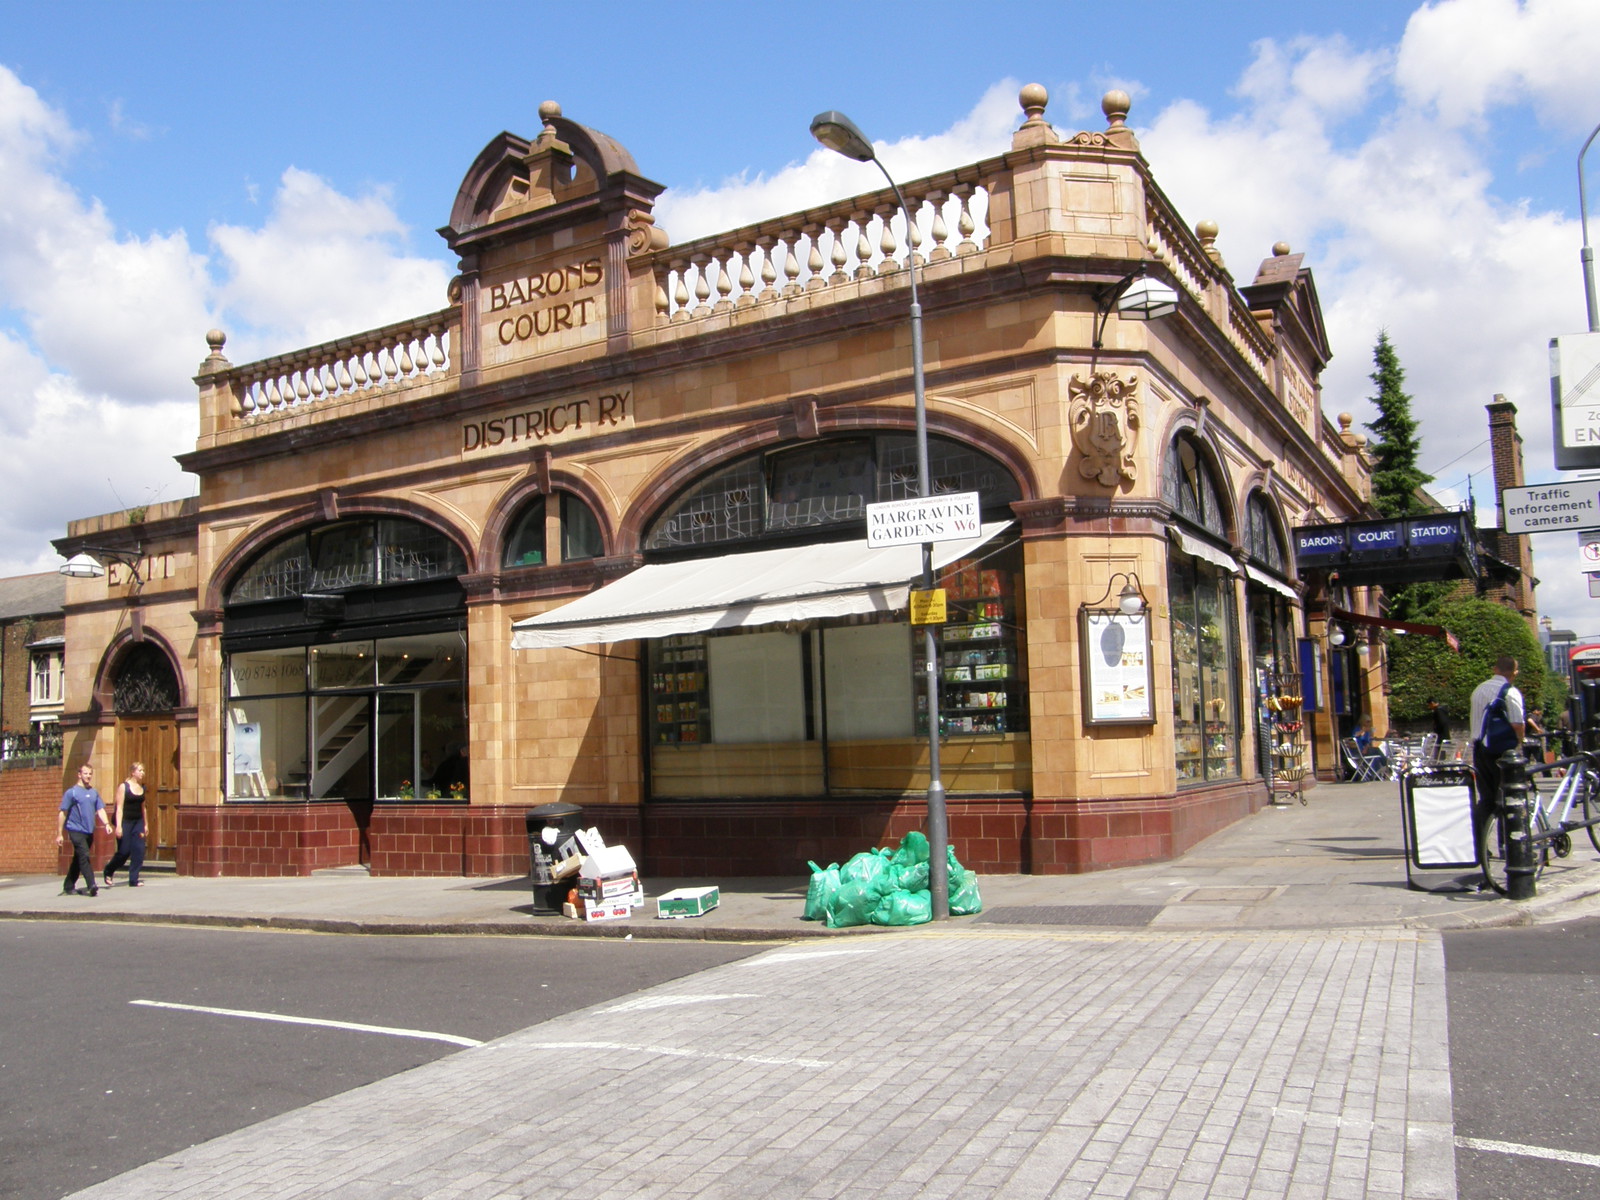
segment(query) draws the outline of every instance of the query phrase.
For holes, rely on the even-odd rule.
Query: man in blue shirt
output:
[[[77,895],[76,884],[81,873],[88,886],[87,893],[91,896],[97,895],[98,891],[90,857],[90,850],[97,820],[111,833],[112,829],[101,797],[92,785],[93,768],[87,762],[78,769],[78,783],[65,792],[59,809],[56,845],[61,848],[70,837],[75,853],[68,867],[63,886],[63,895]]]

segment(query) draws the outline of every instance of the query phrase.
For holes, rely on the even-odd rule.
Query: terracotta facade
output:
[[[526,870],[525,810],[570,801],[659,875],[784,874],[887,842],[924,822],[927,763],[907,737],[892,763],[833,761],[893,786],[791,795],[770,771],[747,794],[657,795],[666,761],[714,758],[721,746],[662,747],[647,739],[654,720],[643,640],[513,650],[512,624],[554,610],[661,558],[649,542],[683,498],[719,469],[787,448],[904,437],[914,429],[905,226],[888,189],[676,246],[650,215],[658,192],[618,143],[544,105],[537,138],[500,135],[471,166],[443,234],[461,263],[444,310],[243,367],[228,362],[219,332],[198,374],[201,437],[181,463],[202,480],[198,499],[74,524],[58,549],[117,543],[153,557],[144,577],[74,581],[68,593],[68,766],[113,749],[116,668],[133,644],[159,645],[177,677],[178,869],[203,874],[291,874],[364,862],[374,873],[500,874]],[[1270,593],[1247,584],[1246,505],[1265,505],[1280,543],[1291,526],[1363,513],[1369,472],[1358,441],[1322,415],[1317,377],[1329,354],[1309,270],[1282,245],[1241,288],[1216,254],[1214,226],[1186,227],[1158,187],[1112,92],[1106,129],[1063,136],[1044,121],[1044,90],[1030,87],[1009,153],[901,187],[916,213],[930,437],[971,450],[1003,484],[1016,558],[1013,703],[1023,727],[947,738],[950,838],[963,863],[985,871],[1082,872],[1170,858],[1270,799],[1258,734],[1251,605]],[[471,788],[425,798],[422,771],[356,798],[320,796],[316,760],[291,784],[251,761],[262,795],[240,795],[241,750],[260,725],[242,697],[237,664],[251,643],[238,586],[292,538],[370,520],[378,536],[440,538],[459,559],[460,610],[431,609],[429,630],[459,630],[466,651],[463,702]],[[1152,687],[1148,721],[1094,725],[1086,719],[1079,612],[1134,576],[1145,600]],[[1235,660],[1205,678],[1204,751],[1182,752],[1168,577],[1180,555],[1228,609],[1199,627]],[[1140,272],[1177,292],[1177,312],[1145,323],[1117,314],[1115,291]],[[1207,476],[1209,525],[1175,510],[1169,468],[1176,439]],[[1310,637],[1291,561],[1270,574],[1286,639]],[[540,496],[549,536],[526,562],[508,558]],[[303,622],[279,641],[318,651],[310,587]],[[365,736],[382,752],[384,684],[378,683]],[[796,744],[768,759],[797,763],[813,752]],[[334,607],[352,621],[355,592]]]

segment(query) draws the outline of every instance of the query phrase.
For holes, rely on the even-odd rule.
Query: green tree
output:
[[[1412,414],[1412,399],[1403,389],[1405,373],[1385,330],[1380,332],[1373,354],[1375,369],[1370,378],[1378,390],[1372,401],[1378,412],[1378,419],[1364,426],[1377,437],[1370,450],[1374,461],[1372,480],[1374,505],[1383,516],[1393,518],[1420,514],[1428,510],[1415,494],[1434,478],[1418,468],[1420,444],[1417,434],[1418,422]]]
[[[1551,680],[1536,636],[1521,616],[1502,605],[1475,597],[1441,603],[1428,619],[1456,635],[1460,648],[1458,653],[1443,640],[1421,635],[1388,634],[1391,717],[1401,721],[1417,721],[1427,717],[1429,699],[1439,699],[1458,726],[1466,723],[1470,710],[1470,696],[1474,688],[1494,673],[1495,658],[1506,653],[1518,660],[1520,672],[1517,684],[1530,707],[1559,703],[1565,691],[1559,679]]]

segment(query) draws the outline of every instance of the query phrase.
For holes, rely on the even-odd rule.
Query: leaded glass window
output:
[[[645,549],[656,550],[756,539],[765,535],[863,522],[867,503],[912,498],[920,493],[915,439],[909,435],[887,434],[870,437],[831,439],[759,453],[722,468],[686,492],[653,527],[645,539]],[[958,441],[935,437],[929,439],[930,486],[933,494],[976,491],[987,509],[1019,499],[1021,493],[1011,473],[998,461]]]
[[[1246,510],[1246,548],[1250,557],[1268,569],[1280,575],[1287,575],[1286,556],[1283,543],[1266,498],[1259,492],[1255,492],[1248,498]]]
[[[399,519],[369,519],[337,522],[290,536],[268,547],[235,581],[227,596],[230,604],[292,598],[307,593],[338,592],[363,587],[410,583],[458,576],[466,571],[466,560],[457,546],[443,534],[418,522]]]
[[[1219,499],[1219,489],[1213,473],[1192,438],[1180,435],[1170,444],[1163,467],[1163,497],[1179,517],[1221,538],[1227,538],[1225,518]]]

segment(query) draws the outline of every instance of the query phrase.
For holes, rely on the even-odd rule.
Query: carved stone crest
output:
[[[1069,427],[1074,446],[1080,454],[1079,471],[1083,478],[1096,480],[1105,487],[1115,487],[1124,482],[1133,483],[1137,478],[1136,448],[1140,417],[1137,376],[1121,378],[1111,372],[1096,372],[1085,382],[1074,376],[1069,383]]]

